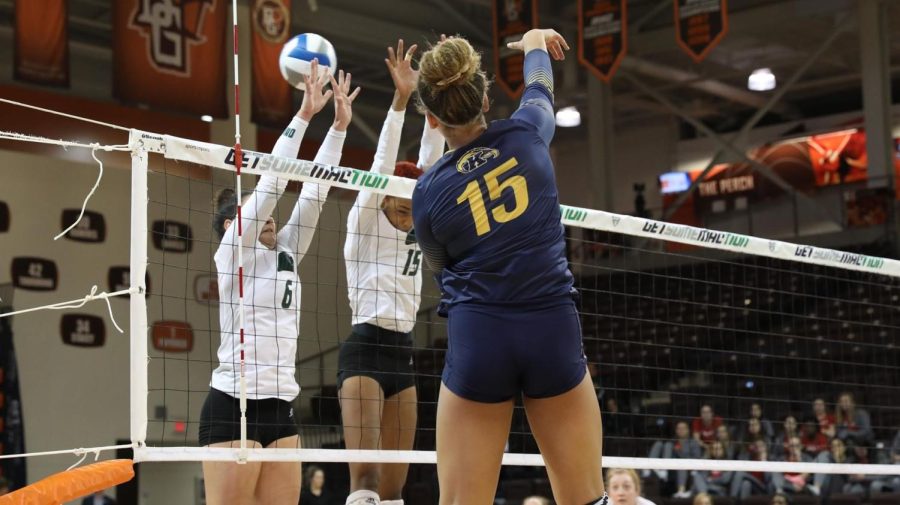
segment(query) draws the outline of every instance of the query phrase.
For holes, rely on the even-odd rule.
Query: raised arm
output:
[[[555,119],[553,109],[553,93],[554,85],[550,57],[559,60],[565,59],[564,50],[568,50],[569,46],[561,35],[550,29],[533,29],[526,33],[522,40],[507,44],[510,48],[523,50],[525,54],[524,71],[526,87],[521,100],[519,109],[513,113],[512,118],[521,120],[536,126],[540,137],[549,145],[555,130]]]
[[[288,222],[279,233],[278,242],[291,248],[297,256],[298,264],[307,251],[315,232],[322,209],[327,198],[329,187],[305,181]],[[352,103],[360,91],[360,87],[351,93],[351,75],[340,71],[338,81],[330,76],[335,102],[335,120],[313,162],[331,165],[339,165],[347,129],[352,119]]]
[[[259,180],[253,192],[243,204],[241,210],[242,245],[249,248],[257,241],[262,228],[270,217],[287,184],[287,180],[264,174]],[[333,95],[331,90],[323,92],[321,83],[315,84],[307,80],[307,88],[301,108],[275,144],[272,154],[285,157],[296,157],[303,137],[313,116],[319,112]],[[216,255],[217,259],[229,260],[234,253],[234,246],[237,242],[238,226],[230,226],[225,232]],[[318,77],[318,62],[314,59],[311,65],[311,71]]]
[[[399,147],[407,106],[412,95],[415,90],[418,79],[418,72],[412,68],[412,59],[417,48],[415,44],[404,51],[404,42],[401,38],[398,42],[396,50],[392,47],[388,47],[388,55],[385,62],[395,87],[395,93],[382,130],[372,167],[372,171],[385,174],[392,174],[397,161]]]
[[[437,128],[431,128],[427,121],[425,121],[420,146],[418,157],[417,166],[425,172],[429,169],[444,155],[445,140]]]
[[[395,86],[395,93],[380,134],[376,151],[371,168],[372,173],[392,174],[396,165],[407,105],[415,88],[419,73],[412,68],[411,62],[417,46],[413,45],[405,52],[402,38],[398,43],[396,51],[393,47],[388,47],[388,55],[385,62]],[[348,217],[348,229],[352,231],[365,229],[374,221],[380,208],[383,196],[374,192],[361,190]]]

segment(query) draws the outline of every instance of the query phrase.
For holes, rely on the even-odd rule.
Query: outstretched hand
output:
[[[333,128],[338,131],[346,131],[352,119],[352,104],[361,91],[361,87],[357,87],[351,94],[351,83],[352,77],[350,73],[345,73],[340,69],[337,81],[333,76],[329,75],[332,89],[334,91],[335,109],[335,116]]]
[[[412,67],[412,59],[418,47],[414,44],[404,51],[404,42],[401,38],[397,44],[396,50],[392,47],[388,47],[388,56],[385,61],[395,87],[396,93],[405,100],[408,100],[416,88],[418,80],[419,72]]]
[[[507,47],[511,49],[527,52],[533,49],[541,48],[545,48],[550,55],[555,60],[565,60],[564,50],[571,49],[565,39],[556,30],[550,29],[532,29],[524,35],[522,39],[518,41],[508,43]]]
[[[325,76],[328,72],[320,71],[319,66],[318,59],[314,58],[311,63],[309,75],[303,75],[305,89],[300,109],[296,115],[305,121],[309,122],[314,115],[321,111],[328,102],[333,97],[333,90],[327,90],[323,91],[326,81]]]

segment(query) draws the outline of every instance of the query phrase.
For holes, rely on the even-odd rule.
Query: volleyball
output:
[[[295,36],[286,42],[280,54],[279,61],[280,72],[286,81],[292,86],[303,91],[304,87],[303,76],[308,75],[312,60],[317,58],[321,67],[329,74],[335,74],[337,69],[337,57],[333,45],[326,39],[319,35],[311,33],[306,33]]]

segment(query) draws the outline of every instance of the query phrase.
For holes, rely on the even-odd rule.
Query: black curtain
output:
[[[11,322],[11,318],[0,318],[0,454],[16,454],[25,452],[24,431],[21,400],[19,387],[17,363],[14,349]],[[10,459],[0,460],[0,474],[8,483],[10,490],[14,490],[25,486],[27,482],[25,458]],[[0,306],[0,313],[11,311],[10,307]]]

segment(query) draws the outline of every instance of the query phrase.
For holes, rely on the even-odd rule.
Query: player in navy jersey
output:
[[[579,317],[574,301],[573,278],[567,267],[563,226],[549,145],[554,132],[553,81],[550,58],[563,59],[567,43],[554,30],[533,30],[508,47],[525,51],[525,89],[519,109],[508,119],[485,123],[488,81],[481,67],[480,56],[464,38],[451,38],[437,44],[420,60],[419,103],[429,123],[440,130],[451,149],[418,181],[413,197],[414,227],[426,260],[435,272],[443,294],[440,312],[448,317],[449,342],[437,411],[437,461],[442,505],[492,504],[516,396],[522,394],[530,425],[546,464],[556,502],[561,505],[606,504],[601,472],[601,422],[598,402],[586,368]]]

